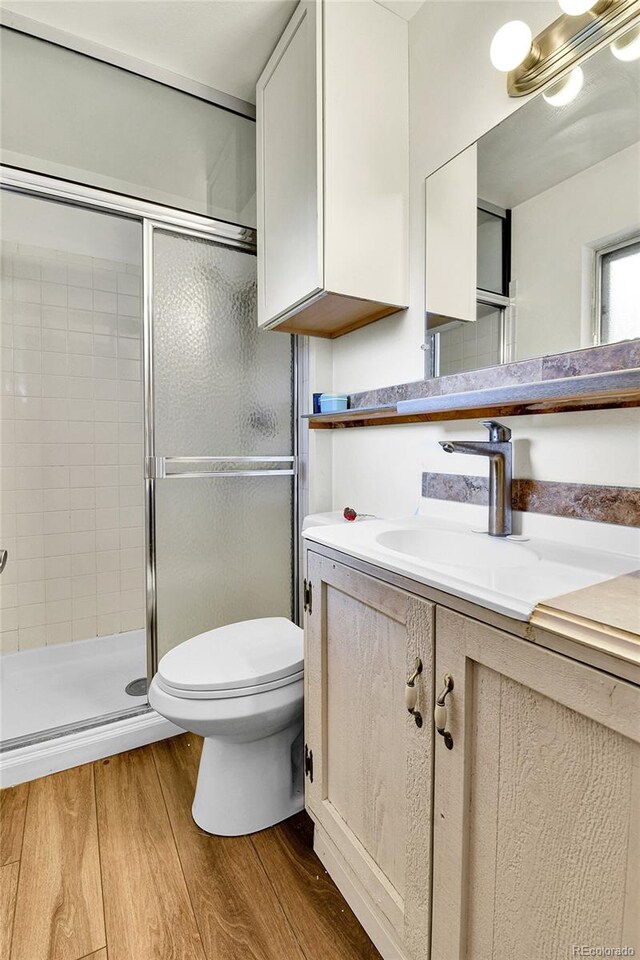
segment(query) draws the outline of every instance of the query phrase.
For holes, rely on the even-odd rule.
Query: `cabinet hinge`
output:
[[[303,607],[304,611],[310,614],[312,613],[312,582],[305,579],[303,583]]]
[[[305,777],[309,777],[311,783],[313,783],[313,754],[312,750],[309,750],[307,744],[305,744],[304,753],[304,769]]]

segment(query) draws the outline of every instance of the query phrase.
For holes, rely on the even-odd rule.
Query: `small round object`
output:
[[[532,32],[530,28],[524,21],[514,20],[503,25],[496,33],[492,41],[490,49],[490,58],[494,67],[503,72],[508,72],[516,68],[526,59],[532,48]]]
[[[595,5],[596,0],[559,0],[560,7],[564,13],[570,16],[578,16],[587,12]]]
[[[611,47],[611,52],[617,59],[625,62],[629,62],[640,58],[640,25],[637,25],[612,42]]]

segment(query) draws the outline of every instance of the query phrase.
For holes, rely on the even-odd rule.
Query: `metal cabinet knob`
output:
[[[5,568],[7,562],[8,556],[8,552],[6,549],[0,550],[0,575]]]
[[[453,739],[451,733],[446,729],[447,723],[447,715],[446,698],[453,689],[454,685],[453,677],[449,674],[445,674],[444,679],[445,686],[442,691],[436,699],[434,711],[434,719],[437,732],[444,738],[445,746],[449,749],[453,749]]]

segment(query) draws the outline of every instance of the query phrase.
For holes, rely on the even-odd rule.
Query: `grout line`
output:
[[[94,812],[96,820],[96,826],[100,880],[102,905],[103,913],[104,947],[108,959],[107,931],[103,873],[102,864],[100,833],[97,799],[96,760],[92,764],[92,773],[94,801]],[[92,953],[86,956],[91,957]]]
[[[180,853],[180,849],[169,810],[157,762],[154,743],[148,745],[150,749],[151,755],[163,802],[167,818],[173,839],[175,848],[184,882],[187,895],[201,943],[203,956],[210,960],[217,960],[213,957],[209,958],[205,948],[205,941],[201,930],[198,916],[192,899],[189,885]]]
[[[22,866],[23,854],[27,822],[27,817],[30,798],[31,784],[29,781],[27,789],[27,797],[25,805],[25,810],[20,849],[20,856],[18,860],[19,866],[17,879],[11,931],[11,937],[9,947],[9,959],[13,953],[13,943],[15,932],[15,922],[17,911],[18,900],[20,885],[20,881],[22,874]]]

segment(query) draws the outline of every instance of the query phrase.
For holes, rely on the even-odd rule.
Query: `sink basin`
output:
[[[379,533],[375,538],[379,546],[411,557],[430,566],[473,569],[489,568],[493,569],[530,567],[538,563],[540,558],[535,551],[519,543],[499,538],[490,538],[486,535],[440,530],[397,529]]]

